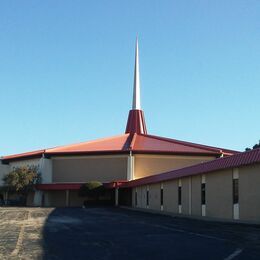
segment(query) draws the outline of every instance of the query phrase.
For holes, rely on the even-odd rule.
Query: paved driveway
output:
[[[98,208],[84,209],[62,208],[58,209],[42,208],[0,208],[0,259],[109,259],[209,259],[260,259],[260,227],[243,225],[235,225],[200,221],[149,214],[113,208]]]

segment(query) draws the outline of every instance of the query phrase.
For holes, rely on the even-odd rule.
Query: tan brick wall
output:
[[[199,216],[201,216],[201,175],[197,175],[199,176],[193,176],[192,179],[192,187],[191,191],[192,195],[191,197],[192,201],[192,215]]]
[[[206,216],[227,219],[233,219],[233,206],[232,187],[233,177],[232,172],[232,168],[227,170],[219,171],[207,174],[206,175]]]
[[[182,178],[182,214],[188,215],[189,214],[190,200],[190,193],[189,195],[190,189],[190,179],[189,177],[187,178]]]
[[[168,181],[163,183],[164,193],[164,211],[175,213],[178,213],[178,180],[171,180],[173,181]]]
[[[149,185],[149,198],[150,196],[149,201],[149,208],[155,210],[160,210],[160,184],[156,183],[158,184],[155,184]]]
[[[116,180],[127,180],[127,156],[88,156],[90,157],[78,158],[53,158],[53,182],[80,182],[95,181],[108,182]]]
[[[206,184],[206,217],[233,220],[233,169],[228,169],[226,170],[217,171],[205,174]],[[260,164],[256,164],[239,168],[239,198],[240,220],[245,221],[256,221],[260,223]],[[190,211],[192,216],[201,216],[201,184],[202,174],[190,177],[181,178],[182,186],[182,214],[189,215]],[[164,198],[164,204],[163,211],[166,212],[178,213],[178,179],[163,182]],[[149,200],[150,204],[149,209],[160,211],[160,191],[161,183],[160,182],[149,185]],[[139,207],[146,208],[146,185],[137,188],[138,194]]]
[[[239,168],[239,198],[240,218],[242,220],[249,220],[260,221],[260,164],[254,164],[256,165],[252,165],[244,167]]]

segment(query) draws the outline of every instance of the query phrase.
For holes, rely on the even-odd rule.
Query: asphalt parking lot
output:
[[[71,208],[0,208],[0,259],[102,259],[228,259],[260,259],[260,227],[254,226],[201,221],[150,214],[115,208],[91,208],[87,209]]]

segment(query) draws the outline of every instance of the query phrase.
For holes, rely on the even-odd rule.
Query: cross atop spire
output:
[[[141,110],[140,93],[140,84],[139,67],[139,55],[138,42],[138,38],[136,38],[136,42],[135,57],[135,62],[134,79],[134,85],[133,96],[133,100],[132,109],[135,110]]]
[[[141,110],[140,93],[140,87],[139,66],[139,56],[138,43],[138,39],[136,39],[135,61],[134,79],[134,83],[133,98],[132,110],[129,111],[129,114],[125,133],[136,134],[147,134],[146,126],[143,111]]]

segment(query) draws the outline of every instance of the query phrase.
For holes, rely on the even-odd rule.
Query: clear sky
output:
[[[21,0],[0,1],[0,108],[1,112],[0,129],[0,155],[4,155],[79,142],[120,134],[124,132],[129,109],[131,108],[134,64],[134,49],[136,33],[139,39],[141,90],[143,108],[149,133],[177,139],[233,149],[244,150],[245,147],[254,145],[260,138],[260,0],[220,0],[216,1],[196,0],[143,1],[139,0],[124,1],[46,0]]]

